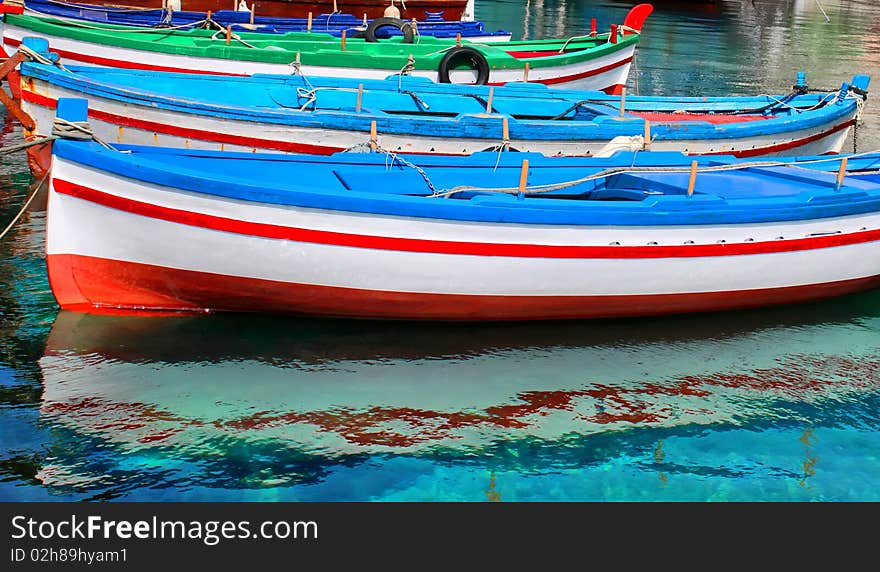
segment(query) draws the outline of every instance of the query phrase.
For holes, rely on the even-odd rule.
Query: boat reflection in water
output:
[[[60,312],[54,324],[40,365],[45,385],[39,416],[58,441],[36,478],[59,490],[99,491],[108,497],[137,496],[138,487],[173,487],[215,499],[225,490],[249,499],[247,490],[275,490],[276,497],[339,500],[395,497],[391,491],[407,489],[413,498],[458,498],[452,483],[442,491],[413,493],[418,474],[483,475],[460,497],[478,499],[489,484],[493,496],[506,493],[495,474],[540,475],[618,466],[618,481],[633,470],[664,486],[674,474],[726,480],[759,474],[802,488],[822,465],[814,449],[821,428],[857,425],[860,407],[876,403],[880,381],[880,295],[869,293],[822,304],[748,312],[631,321],[478,325],[316,320],[235,315],[188,317],[113,317]],[[776,453],[736,440],[780,433],[791,435],[767,446],[784,448]],[[579,491],[569,496],[615,497],[613,492]],[[554,498],[543,489],[535,498]]]

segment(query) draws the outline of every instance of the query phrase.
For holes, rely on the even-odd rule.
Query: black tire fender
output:
[[[378,41],[376,35],[376,31],[382,28],[390,26],[396,28],[401,31],[403,35],[403,39],[402,43],[412,44],[414,41],[414,32],[411,23],[397,18],[381,17],[372,20],[368,25],[364,33],[364,38],[366,42],[374,43]]]
[[[488,63],[484,55],[476,49],[464,46],[460,46],[447,51],[441,60],[438,69],[438,78],[440,83],[451,83],[450,78],[450,72],[454,63],[463,61],[470,61],[472,68],[477,71],[477,78],[476,85],[485,85],[488,81],[490,72]]]

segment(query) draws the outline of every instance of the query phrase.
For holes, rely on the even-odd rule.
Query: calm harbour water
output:
[[[164,318],[114,318],[58,312],[46,279],[43,255],[45,205],[36,204],[0,246],[0,500],[484,500],[878,501],[880,490],[880,290],[816,304],[744,312],[625,321],[491,325],[381,323],[238,315]],[[659,2],[647,25],[629,86],[630,93],[702,95],[784,93],[802,69],[812,87],[835,87],[858,72],[880,79],[880,5],[873,0],[820,0],[830,24],[814,0],[721,0],[709,9],[686,2]],[[476,19],[530,38],[576,34],[588,29],[591,16],[602,26],[620,21],[632,3],[613,1],[477,1]],[[0,161],[0,225],[5,226],[29,192],[30,178],[21,155]],[[880,149],[880,105],[869,98],[856,143],[859,150]],[[19,128],[6,120],[1,141],[20,141]]]

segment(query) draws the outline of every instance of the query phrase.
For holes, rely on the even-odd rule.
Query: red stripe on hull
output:
[[[109,208],[149,218],[211,230],[265,238],[338,246],[383,250],[440,254],[565,259],[643,259],[709,257],[782,253],[861,244],[880,240],[880,229],[857,232],[801,238],[756,242],[655,246],[577,246],[460,242],[364,235],[317,230],[238,220],[141,202],[99,191],[58,179],[52,179],[55,192],[88,201]]]
[[[42,177],[50,169],[52,156],[51,152],[52,148],[51,141],[40,145],[37,145],[27,148],[26,153],[29,168],[32,174],[37,177]],[[31,142],[36,139],[31,136],[25,138],[27,142]]]
[[[749,115],[731,115],[700,113],[676,113],[641,111],[637,111],[629,110],[627,113],[641,117],[649,121],[654,124],[669,123],[676,123],[692,121],[700,121],[715,124],[722,124],[741,123],[753,121],[759,121],[771,119],[771,116]]]
[[[633,58],[631,56],[622,60],[599,68],[591,69],[571,75],[541,79],[531,80],[532,83],[539,83],[547,85],[551,85],[575,81],[581,79],[594,76],[622,66],[631,62]],[[489,82],[487,85],[502,86],[504,82]],[[613,90],[617,86],[607,86],[602,90]]]
[[[746,158],[759,156],[771,153],[778,153],[788,151],[825,138],[849,127],[854,124],[854,118],[835,126],[828,130],[800,139],[776,145],[756,148],[732,151],[704,152],[698,154],[705,155],[733,155],[740,158]],[[722,144],[724,140],[719,140]]]
[[[68,254],[47,256],[50,283],[59,305],[66,310],[103,313],[143,313],[147,311],[226,311],[288,313],[341,317],[430,320],[507,320],[574,319],[629,317],[737,309],[808,301],[851,293],[880,286],[880,276],[822,284],[742,291],[649,295],[601,296],[508,296],[433,294],[366,290],[302,284],[229,276]]]
[[[216,131],[210,131],[169,125],[110,113],[91,108],[87,111],[89,117],[115,125],[134,128],[156,133],[160,133],[187,139],[194,139],[260,149],[271,149],[285,152],[327,155],[343,150],[343,147],[333,147],[303,143],[294,141],[278,141],[237,135]],[[31,91],[22,91],[24,101],[52,109],[57,108],[57,101]]]
[[[290,141],[281,141],[234,135],[218,131],[208,131],[181,127],[114,114],[95,109],[89,109],[89,116],[95,119],[122,126],[189,139],[193,139],[260,149],[270,149],[284,152],[329,155],[344,149],[341,147],[334,147]],[[820,140],[852,125],[853,119],[805,138],[771,146],[727,151],[689,153],[693,155],[732,155],[738,157],[754,157],[772,153],[790,151],[807,144]],[[21,96],[24,101],[52,109],[56,108],[58,101],[29,90],[22,90]],[[604,90],[611,95],[620,95],[623,86],[619,85]],[[429,153],[435,155],[462,155],[454,153]],[[418,152],[403,152],[407,154],[421,154]],[[730,144],[722,140],[718,140],[720,144]]]
[[[65,59],[88,63],[100,66],[155,71],[179,72],[210,75],[220,75],[246,77],[249,74],[244,74],[202,70],[164,66],[158,66],[149,64],[132,62],[77,53],[52,47],[50,50]],[[4,36],[3,40],[5,44],[12,46],[19,46],[21,42],[17,39]]]

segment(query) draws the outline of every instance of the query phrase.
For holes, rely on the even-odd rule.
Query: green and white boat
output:
[[[622,25],[613,25],[610,32],[563,39],[509,42],[502,46],[424,37],[416,44],[404,44],[399,38],[373,43],[360,39],[337,38],[327,34],[298,32],[274,35],[199,29],[150,29],[27,15],[20,6],[2,4],[4,15],[2,47],[7,54],[13,54],[25,37],[44,37],[66,63],[137,69],[246,76],[261,73],[300,73],[306,76],[348,77],[381,79],[401,71],[441,82],[499,85],[510,82],[526,81],[619,93],[625,83],[640,36],[639,30],[652,9],[651,4],[640,4],[631,10]]]

